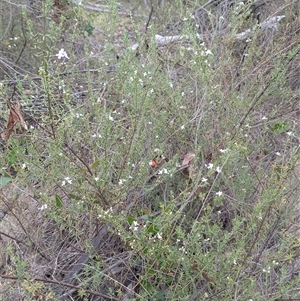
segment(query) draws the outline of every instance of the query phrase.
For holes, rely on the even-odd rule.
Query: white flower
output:
[[[62,182],[62,186],[65,186],[66,183],[72,184],[72,179],[68,178],[70,177],[65,177],[63,181]]]
[[[227,148],[226,149],[222,149],[218,150],[222,153],[225,153],[229,151],[229,149]]]
[[[43,204],[40,208],[37,208],[42,211],[43,210],[47,209],[48,207],[48,205],[47,204]]]
[[[266,267],[268,268],[266,269],[261,270],[265,273],[270,273],[270,267]]]
[[[183,125],[179,128],[182,130],[186,127]]]
[[[114,121],[114,119],[111,115],[107,114],[106,116],[110,121]]]
[[[133,221],[132,226],[131,226],[128,228],[134,231],[137,231],[138,229],[139,224],[138,223],[137,221]]]
[[[110,208],[102,213],[105,215],[112,216],[109,214],[113,212],[113,211],[112,207],[110,207]]]
[[[92,138],[97,138],[95,137],[102,138],[102,135],[100,134],[92,134]]]
[[[169,174],[169,171],[165,168],[161,168],[163,169],[159,170],[158,174]]]
[[[60,49],[58,53],[55,55],[59,58],[58,59],[66,58],[69,59],[69,58],[65,50],[63,49],[64,48]]]
[[[217,166],[216,171],[219,173],[221,173],[221,169],[222,170],[219,166]]]
[[[201,181],[205,183],[206,181],[207,183],[208,179],[204,177],[203,177]]]
[[[120,184],[120,186],[125,182],[127,181],[124,179],[120,179],[118,183],[119,186]]]
[[[99,177],[95,177],[94,180],[97,181],[99,180]]]
[[[220,197],[223,193],[222,191],[218,191],[217,193],[216,191],[216,195]]]
[[[79,113],[75,113],[75,118],[79,118],[83,116],[83,114]]]
[[[264,116],[263,115],[262,120],[266,120],[267,118],[268,117]]]
[[[205,164],[205,167],[208,169],[212,169],[213,167],[213,163],[208,163],[210,164]]]
[[[207,49],[206,51],[206,55],[212,55],[214,54],[210,51],[212,50]]]
[[[279,152],[274,153],[278,156],[281,156],[281,153]]]

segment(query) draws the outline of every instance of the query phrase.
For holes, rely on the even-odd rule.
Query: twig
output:
[[[1,231],[0,230],[0,234],[7,237],[12,240],[16,241],[17,243],[25,245],[27,247],[29,247],[29,245],[22,241],[14,237],[12,237],[12,236]]]
[[[53,284],[62,286],[72,288],[76,290],[84,290],[85,292],[86,293],[105,298],[111,300],[119,301],[119,298],[117,298],[103,294],[101,293],[86,289],[84,289],[80,286],[78,286],[63,282],[61,282],[54,280],[38,278],[31,278],[30,280],[33,282],[40,282]],[[0,278],[14,280],[19,280],[19,278],[15,276],[4,275],[0,275]]]
[[[84,160],[78,156],[71,146],[67,143],[66,145],[67,147],[76,158],[84,165],[91,176],[93,176],[93,173],[90,168],[86,162],[84,162]]]

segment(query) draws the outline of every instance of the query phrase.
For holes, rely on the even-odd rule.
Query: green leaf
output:
[[[81,198],[75,195],[71,194],[69,194],[69,198],[72,199],[76,200],[77,201],[81,200]]]
[[[152,269],[148,269],[147,272],[147,274],[152,275],[156,275],[157,273],[158,272]]]
[[[144,215],[140,216],[140,218],[146,221],[149,221],[150,220],[150,216],[148,215]]]
[[[8,153],[6,157],[6,161],[8,165],[8,166],[12,167],[11,166],[15,165],[16,161],[17,161],[17,157],[18,153],[17,149],[14,149],[12,150]]]
[[[163,291],[159,291],[155,294],[155,298],[158,300],[165,300],[166,298],[165,293]]]
[[[136,220],[132,217],[128,217],[127,220],[130,225],[134,223],[133,222]]]
[[[63,207],[63,203],[61,198],[59,197],[61,196],[55,195],[56,206],[59,208]]]
[[[96,161],[93,163],[92,164],[90,167],[91,170],[95,170],[99,165],[100,163],[99,159],[98,161]]]
[[[85,21],[81,24],[80,29],[81,27],[81,32],[83,33],[87,33],[89,37],[90,36],[92,35],[95,28],[95,27],[91,21]]]
[[[10,182],[10,178],[8,177],[1,177],[0,180],[0,187],[2,187],[6,185],[6,184]]]
[[[288,130],[289,128],[289,124],[284,122],[281,122],[274,124],[271,129],[273,132],[278,133],[282,133]]]
[[[149,293],[151,293],[154,289],[152,285],[146,280],[142,280],[141,283],[141,287]]]
[[[167,276],[165,280],[165,284],[168,285],[169,285],[174,281],[174,277],[170,276]]]
[[[158,227],[154,225],[151,225],[147,227],[146,231],[147,233],[151,233],[155,234],[159,232],[159,231]]]
[[[82,297],[86,296],[86,293],[84,289],[80,289],[78,290],[78,294],[81,298]]]

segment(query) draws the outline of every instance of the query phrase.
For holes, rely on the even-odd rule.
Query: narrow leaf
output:
[[[10,182],[10,178],[8,177],[1,177],[0,180],[0,187],[2,187],[6,185],[6,184]]]
[[[95,170],[99,165],[100,163],[99,159],[98,161],[96,161],[93,163],[92,164],[90,167],[91,170]]]
[[[63,203],[61,198],[59,197],[61,196],[55,195],[56,206],[59,208],[63,207]]]

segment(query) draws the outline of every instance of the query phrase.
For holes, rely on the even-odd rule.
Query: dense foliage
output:
[[[58,0],[21,1],[3,0],[1,4],[0,43],[1,154],[0,199],[0,295],[6,300],[291,300],[299,296],[299,276],[300,126],[300,5],[298,0],[218,1],[145,1],[118,2],[110,0],[93,3]]]

